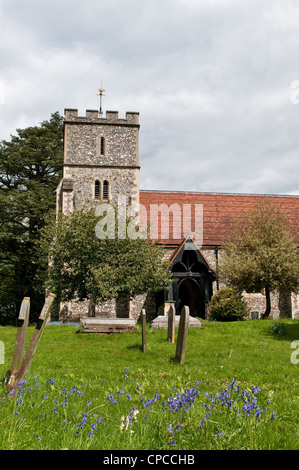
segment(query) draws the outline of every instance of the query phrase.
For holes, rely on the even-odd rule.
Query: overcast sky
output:
[[[65,108],[78,108],[81,115],[88,109],[97,109],[99,105],[97,91],[102,81],[106,92],[102,102],[104,110],[118,110],[122,118],[127,110],[140,112],[140,189],[243,193],[299,194],[299,86],[299,27],[299,0],[37,0],[0,0],[0,139],[9,139],[16,129],[39,124],[57,110],[63,115]]]

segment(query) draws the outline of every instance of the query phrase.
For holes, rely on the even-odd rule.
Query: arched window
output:
[[[101,137],[100,144],[100,154],[103,155],[104,155],[105,151],[105,141],[104,137]]]
[[[95,199],[99,199],[100,197],[100,183],[97,179],[97,181],[95,181],[94,190],[94,195]]]
[[[109,198],[109,185],[108,181],[105,180],[103,183],[103,200],[106,200],[106,202]]]

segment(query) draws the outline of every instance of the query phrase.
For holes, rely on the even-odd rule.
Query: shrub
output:
[[[241,294],[232,288],[223,288],[215,293],[211,300],[210,307],[210,317],[212,320],[223,321],[230,321],[243,320],[245,316],[249,315],[249,309]]]
[[[285,323],[279,320],[274,320],[268,330],[270,334],[275,335],[284,336],[286,333],[286,328]]]

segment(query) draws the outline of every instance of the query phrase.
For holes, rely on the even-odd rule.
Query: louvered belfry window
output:
[[[109,198],[109,185],[108,181],[104,181],[103,184],[103,200],[108,200]]]
[[[100,151],[101,155],[104,155],[105,151],[105,141],[104,137],[101,137],[100,146]]]
[[[94,195],[95,199],[99,199],[100,197],[100,183],[101,182],[97,181],[95,183],[94,191]]]

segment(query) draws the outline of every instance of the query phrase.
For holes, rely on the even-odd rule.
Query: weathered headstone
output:
[[[168,323],[167,338],[169,342],[174,343],[175,339],[175,311],[173,306],[172,305],[169,309],[168,314]]]
[[[160,315],[151,321],[149,327],[154,330],[155,329],[168,329],[168,315]],[[189,328],[198,328],[202,329],[204,328],[204,324],[202,323],[200,319],[193,317],[190,314],[189,319]],[[180,315],[175,315],[175,327],[179,326],[180,319]]]
[[[142,349],[145,354],[146,351],[146,314],[145,309],[142,309]]]
[[[54,300],[55,296],[54,294],[49,294],[45,301],[43,308],[41,312],[27,350],[25,355],[23,358],[27,327],[26,320],[28,324],[29,310],[28,303],[25,298],[22,304],[19,316],[19,321],[24,321],[24,324],[19,327],[18,329],[12,368],[13,374],[10,371],[10,376],[7,387],[7,391],[13,390],[14,385],[25,379],[30,368],[31,363],[44,328]]]
[[[189,323],[189,306],[184,306],[181,312],[178,334],[176,349],[175,359],[182,365],[184,363],[185,357],[186,348]]]
[[[19,313],[17,324],[18,327],[17,332],[14,353],[10,372],[10,376],[14,377],[16,373],[20,366],[22,360],[24,356],[26,336],[29,318],[30,304],[30,297],[25,297],[22,302]]]
[[[272,319],[275,320],[280,318],[280,314],[279,310],[272,310]]]
[[[136,324],[136,320],[132,318],[121,318],[111,317],[109,318],[86,318],[81,320],[82,328],[78,330],[78,333],[100,333],[104,334],[117,333],[124,332],[137,331]]]
[[[251,314],[251,318],[252,320],[259,319],[259,312],[257,311],[252,311]]]

